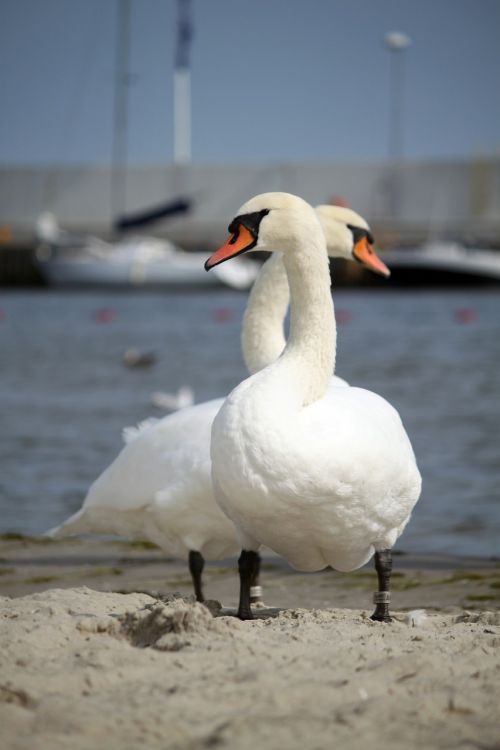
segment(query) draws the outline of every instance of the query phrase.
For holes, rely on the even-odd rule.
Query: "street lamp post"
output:
[[[385,34],[384,41],[386,46],[390,53],[390,97],[388,154],[391,172],[390,189],[390,209],[392,218],[399,218],[400,210],[399,168],[403,159],[404,149],[404,98],[405,76],[405,52],[411,44],[411,40],[406,34],[396,31]]]

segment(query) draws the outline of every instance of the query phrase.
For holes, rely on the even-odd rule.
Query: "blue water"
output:
[[[193,387],[197,402],[225,394],[245,376],[239,345],[240,323],[247,297],[234,292],[212,291],[176,293],[65,293],[48,291],[4,292],[0,297],[0,530],[37,534],[54,525],[79,507],[89,485],[121,449],[121,428],[164,413],[150,404],[152,391],[175,391],[183,383]],[[400,412],[415,450],[424,481],[422,497],[397,547],[409,551],[488,556],[500,554],[500,294],[496,291],[358,291],[337,291],[335,301],[339,320],[337,372],[353,384],[373,389],[388,399]],[[123,351],[133,346],[156,353],[157,363],[149,369],[127,369],[123,363]]]

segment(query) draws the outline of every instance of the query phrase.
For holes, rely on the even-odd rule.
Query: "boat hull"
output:
[[[223,285],[236,289],[248,289],[255,279],[259,269],[259,264],[243,259],[237,259],[227,268],[216,269],[211,273],[206,272],[204,266],[207,254],[185,252],[166,242],[151,238],[141,238],[114,244],[95,241],[81,246],[59,245],[44,243],[37,248],[36,263],[46,283],[52,286],[84,286],[88,287],[105,286],[132,287],[170,286],[175,287],[213,287]]]

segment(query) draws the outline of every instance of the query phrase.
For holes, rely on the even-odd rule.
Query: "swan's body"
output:
[[[80,510],[52,532],[54,536],[85,533],[112,533],[135,539],[147,538],[156,543],[169,554],[186,559],[192,549],[198,551],[208,559],[219,559],[234,554],[238,548],[232,523],[224,515],[214,501],[211,489],[209,448],[211,424],[224,399],[215,399],[179,411],[164,418],[147,420],[136,429],[127,431],[126,444],[117,457],[92,485]]]
[[[215,502],[211,480],[210,433],[214,418],[223,402],[222,398],[186,408],[158,420],[146,420],[137,428],[127,428],[124,432],[126,444],[118,456],[92,485],[80,510],[51,532],[56,537],[84,533],[112,533],[136,539],[147,538],[156,543],[168,554],[184,559],[194,550],[211,561],[233,555],[240,549],[234,527]],[[255,372],[271,363],[279,356],[285,345],[283,325],[289,302],[289,288],[281,254],[276,253],[266,261],[250,295],[242,333],[242,349],[249,372]],[[329,219],[330,254],[350,257],[352,246],[351,232]],[[363,228],[365,221],[351,211],[348,218],[342,213],[342,221],[355,221]],[[332,377],[331,388],[348,385],[342,378]],[[326,207],[324,221],[338,208]]]
[[[212,459],[214,476],[219,489],[216,495],[223,510],[237,526],[245,549],[258,549],[259,544],[265,544],[299,570],[314,571],[329,565],[341,571],[353,570],[365,564],[377,549],[391,548],[403,530],[419,494],[420,481],[411,447],[398,414],[382,397],[361,388],[330,388],[322,398],[304,407],[297,378],[277,371],[277,379],[258,377],[246,381],[230,395],[215,419],[212,438]]]
[[[324,236],[313,209],[298,197],[277,192],[255,197],[244,205],[230,227],[234,237],[207,261],[207,268],[244,251],[247,245],[263,250],[272,247],[282,250],[290,288],[292,304],[290,338],[280,359],[241,383],[225,400],[213,423],[211,449],[212,469],[217,501],[236,526],[245,555],[266,544],[300,570],[315,571],[330,565],[343,571],[361,567],[375,552],[391,548],[405,526],[420,493],[421,481],[412,448],[396,410],[380,396],[361,388],[328,388],[335,361],[335,325]],[[240,600],[240,616],[248,615]]]

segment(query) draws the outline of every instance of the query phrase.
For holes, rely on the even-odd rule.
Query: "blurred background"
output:
[[[256,193],[284,189],[312,202],[351,206],[370,222],[380,252],[394,273],[387,282],[353,264],[337,263],[331,271],[339,330],[338,373],[354,384],[378,391],[399,409],[414,446],[425,483],[422,498],[399,546],[412,551],[484,556],[497,555],[500,514],[498,426],[500,411],[500,100],[498,96],[500,5],[496,0],[213,0],[0,0],[2,23],[0,29],[0,409],[0,531],[39,534],[79,508],[88,486],[121,449],[121,428],[176,406],[225,394],[246,376],[239,349],[239,335],[247,290],[259,266],[245,259],[217,275],[203,272],[203,259],[225,239],[227,224],[242,203]]]

